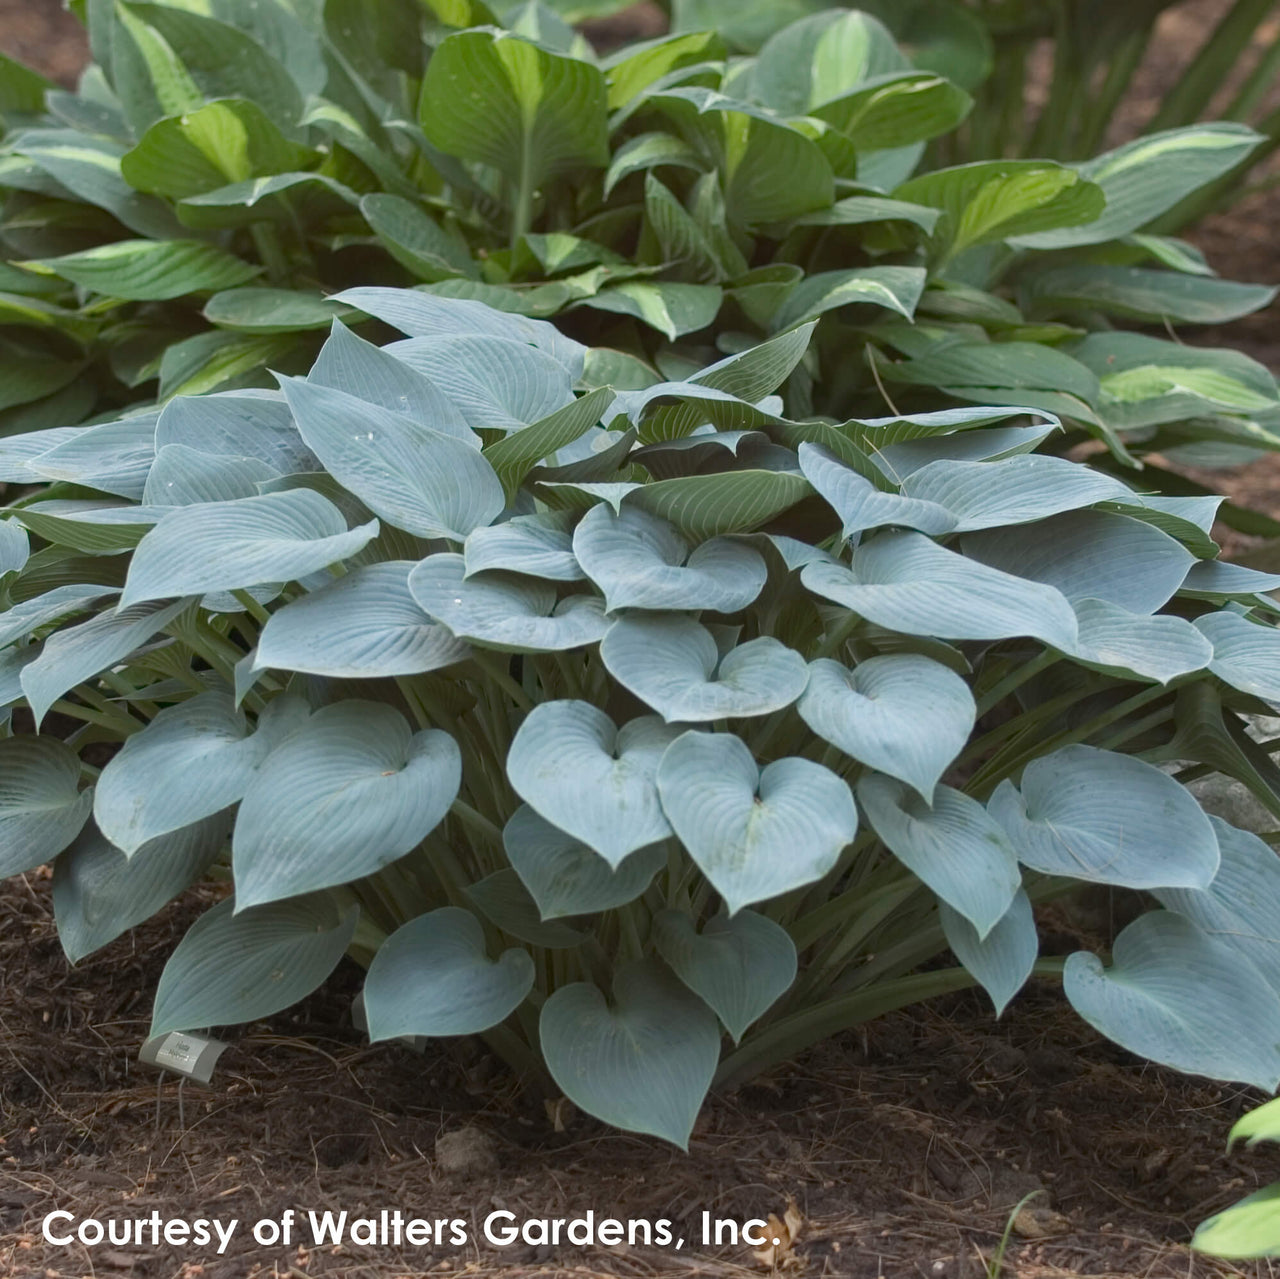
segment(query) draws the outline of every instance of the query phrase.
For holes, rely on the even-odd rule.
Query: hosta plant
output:
[[[316,988],[346,953],[368,968],[362,995],[372,1038],[481,1034],[511,1064],[611,1124],[683,1143],[712,1081],[739,1079],[879,1012],[978,983],[1002,1011],[1033,972],[1060,980],[1081,1015],[1127,1048],[1180,1069],[1272,1087],[1280,1080],[1280,950],[1267,923],[1280,906],[1280,864],[1263,840],[1206,815],[1178,778],[1226,772],[1280,814],[1280,772],[1240,722],[1280,698],[1276,578],[1218,561],[1210,534],[1216,499],[1156,497],[1086,464],[1036,452],[1059,427],[1049,413],[1004,405],[840,422],[789,416],[775,391],[805,357],[812,324],[653,388],[619,392],[603,381],[612,359],[537,321],[417,292],[361,288],[336,299],[408,335],[379,349],[337,322],[307,376],[279,375],[279,388],[185,397],[114,423],[17,436],[0,445],[4,480],[29,488],[4,511],[3,695],[12,734],[0,744],[0,873],[52,862],[56,923],[71,960],[89,955],[206,874],[228,890],[178,945],[157,987],[153,1033],[267,1017]],[[1036,905],[1088,883],[1148,895],[1151,904],[1105,954],[1038,955]]]
[[[387,336],[333,296],[349,285],[408,284],[558,323],[570,335],[616,352],[607,380],[631,390],[688,373],[811,319],[821,320],[813,345],[785,388],[794,412],[843,419],[997,403],[1046,409],[1068,428],[1050,448],[1101,439],[1120,468],[1193,446],[1202,464],[1277,447],[1280,406],[1270,374],[1238,353],[1181,345],[1175,327],[1215,325],[1267,305],[1274,290],[1219,280],[1189,245],[1147,233],[1153,223],[1255,154],[1262,138],[1238,122],[1172,128],[1075,167],[1048,158],[976,162],[958,141],[948,168],[921,163],[928,140],[953,137],[972,106],[969,92],[931,66],[913,64],[873,15],[835,8],[784,27],[752,58],[731,58],[716,31],[691,31],[596,58],[578,36],[535,3],[498,16],[477,2],[290,5],[281,0],[211,0],[207,5],[88,4],[86,17],[96,60],[77,93],[52,92],[0,65],[4,258],[0,271],[0,432],[11,434],[106,415],[132,401],[274,384],[266,369],[305,374],[335,316],[375,341]],[[1185,482],[1155,470],[1143,482],[1180,488]],[[1280,525],[1257,519],[1248,531],[1280,535]]]

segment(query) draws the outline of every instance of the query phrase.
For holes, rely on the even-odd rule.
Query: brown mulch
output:
[[[772,1270],[751,1248],[700,1244],[701,1213],[739,1221],[797,1210],[804,1224],[780,1268],[800,1276],[981,1278],[1019,1201],[1036,1192],[1016,1218],[1005,1267],[1018,1278],[1140,1275],[1160,1279],[1272,1273],[1195,1258],[1184,1246],[1197,1222],[1280,1171],[1273,1156],[1223,1153],[1225,1129],[1255,1099],[1241,1089],[1186,1078],[1143,1064],[1091,1032],[1048,984],[1026,990],[1007,1022],[997,1023],[977,996],[957,996],[848,1034],[710,1103],[685,1156],[661,1142],[613,1133],[583,1116],[553,1116],[474,1041],[419,1056],[400,1046],[368,1046],[346,1015],[359,978],[347,966],[299,1008],[234,1032],[210,1087],[178,1083],[135,1062],[159,968],[202,902],[172,908],[72,971],[56,942],[47,875],[18,878],[0,901],[0,1275],[21,1279],[124,1274],[143,1279],[242,1279],[246,1276],[397,1276],[420,1273],[743,1276]],[[101,1219],[216,1217],[241,1223],[226,1253],[169,1247],[56,1248],[42,1241],[40,1221],[55,1208]],[[605,1216],[670,1220],[685,1248],[581,1248],[520,1242],[505,1250],[486,1244],[476,1224],[497,1207],[524,1217]],[[462,1219],[472,1242],[460,1247],[310,1247],[305,1212],[346,1211],[356,1218],[399,1208],[409,1216]],[[451,1172],[435,1154],[438,1136],[474,1124],[493,1151],[491,1166]],[[256,1247],[251,1224],[296,1209],[304,1246]]]
[[[628,1276],[847,1276],[851,1279],[978,1279],[988,1272],[1015,1205],[1033,1190],[1005,1254],[1005,1273],[1023,1279],[1075,1276],[1198,1279],[1211,1275],[1272,1276],[1269,1263],[1235,1266],[1194,1257],[1184,1246],[1198,1220],[1280,1174],[1275,1152],[1225,1154],[1225,1132],[1254,1096],[1144,1065],[1091,1032],[1049,984],[1033,985],[998,1024],[975,994],[880,1019],[710,1103],[686,1157],[663,1143],[611,1133],[589,1119],[549,1112],[474,1041],[417,1055],[396,1046],[372,1047],[350,1027],[349,1004],[360,979],[348,964],[299,1008],[234,1032],[210,1087],[178,1083],[136,1063],[162,962],[204,903],[198,893],[72,970],[56,942],[47,878],[33,873],[0,887],[0,1279],[135,1276],[139,1279],[391,1278],[420,1274]],[[465,1219],[473,1244],[457,1248],[254,1247],[249,1227],[288,1209]],[[501,1206],[523,1216],[670,1217],[685,1248],[588,1250],[520,1243],[504,1251],[485,1245],[475,1224]],[[53,1248],[40,1238],[40,1220],[55,1207],[98,1218],[216,1217],[241,1223],[226,1255],[186,1248]],[[1210,220],[1192,234],[1225,278],[1280,281],[1274,190]],[[0,47],[70,84],[85,57],[79,29],[51,0],[0,0]],[[704,1248],[695,1240],[703,1210],[723,1218],[782,1217],[791,1201],[805,1223],[793,1248],[761,1260],[747,1247]],[[1209,477],[1239,502],[1280,513],[1280,457]],[[1276,309],[1208,334],[1280,370],[1280,322]],[[489,1171],[448,1172],[436,1154],[436,1140],[469,1124],[486,1134],[497,1162]],[[1178,9],[1146,74],[1154,95],[1199,15],[1223,0]],[[620,25],[592,30],[599,45],[655,34],[653,9],[641,8]]]

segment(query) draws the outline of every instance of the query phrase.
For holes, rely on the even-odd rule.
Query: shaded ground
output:
[[[1017,1218],[1005,1265],[1021,1279],[1066,1275],[1174,1278],[1271,1272],[1206,1263],[1180,1247],[1197,1221],[1280,1170],[1273,1158],[1222,1156],[1225,1127],[1251,1101],[1247,1093],[1146,1067],[1084,1027],[1048,985],[1026,991],[1009,1022],[997,1025],[976,997],[957,997],[848,1035],[710,1104],[686,1157],[662,1143],[613,1134],[574,1115],[557,1134],[540,1099],[522,1093],[476,1043],[421,1057],[399,1047],[371,1047],[343,1024],[356,976],[345,969],[301,1008],[239,1032],[208,1089],[164,1080],[135,1061],[159,967],[202,902],[176,907],[71,972],[56,941],[45,877],[18,879],[0,904],[0,1275],[21,1279],[125,1273],[143,1279],[236,1279],[248,1275],[390,1277],[418,1273],[735,1276],[772,1270],[747,1247],[704,1249],[696,1243],[702,1212],[739,1220],[798,1210],[804,1224],[780,1267],[795,1274],[980,1279],[1017,1202],[1039,1191]],[[479,1221],[496,1207],[524,1216],[604,1215],[671,1219],[686,1249],[466,1248],[254,1248],[249,1226],[289,1208],[368,1215],[399,1207],[411,1215]],[[151,1247],[53,1248],[40,1239],[40,1221],[55,1207],[92,1217],[213,1216],[242,1222],[226,1255]],[[436,1138],[470,1123],[484,1132],[475,1172],[451,1171],[436,1156]]]
[[[1004,1272],[1026,1279],[1073,1275],[1190,1279],[1211,1275],[1272,1275],[1269,1265],[1235,1267],[1193,1259],[1184,1246],[1197,1220],[1280,1174],[1274,1153],[1223,1155],[1224,1132],[1251,1100],[1245,1093],[1144,1066],[1090,1032],[1047,984],[1028,990],[1001,1024],[971,995],[879,1021],[710,1104],[687,1157],[660,1143],[625,1137],[573,1116],[558,1133],[539,1099],[522,1093],[475,1043],[423,1057],[363,1042],[345,1013],[358,981],[347,967],[301,1008],[238,1032],[210,1087],[180,1086],[135,1062],[158,973],[176,940],[205,903],[196,895],[72,971],[57,944],[46,878],[31,874],[0,889],[0,1278],[126,1275],[146,1279],[230,1279],[322,1275],[384,1279],[416,1273],[735,1276],[783,1271],[812,1277],[975,1279],[995,1269],[992,1255],[1018,1201],[1040,1190],[1016,1221]],[[463,1218],[470,1223],[503,1206],[522,1216],[596,1214],[673,1219],[686,1248],[597,1251],[518,1245],[510,1249],[254,1248],[248,1225],[291,1208]],[[226,1256],[167,1248],[54,1249],[41,1240],[39,1222],[54,1207],[96,1217],[219,1217],[242,1222]],[[1275,192],[1212,219],[1193,236],[1226,278],[1280,281]],[[0,0],[0,46],[69,83],[84,57],[78,27],[49,2]],[[728,1218],[783,1216],[791,1200],[804,1223],[794,1248],[762,1259],[743,1246],[706,1251],[694,1243],[701,1211]],[[1280,458],[1211,476],[1238,501],[1280,514]],[[1280,322],[1274,309],[1211,335],[1280,369]],[[1220,0],[1181,9],[1145,75],[1151,102],[1178,64],[1173,49]],[[436,1139],[470,1123],[482,1130],[475,1172],[449,1171],[436,1154]],[[605,38],[653,35],[653,14],[640,12]]]

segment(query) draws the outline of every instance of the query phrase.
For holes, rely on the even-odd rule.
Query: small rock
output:
[[[468,1126],[442,1135],[435,1142],[435,1152],[438,1168],[443,1174],[459,1177],[480,1177],[496,1171],[499,1162],[495,1143],[488,1133],[474,1126]]]
[[[1044,1239],[1069,1233],[1072,1229],[1071,1224],[1067,1218],[1049,1208],[1027,1205],[1018,1211],[1013,1221],[1013,1231],[1022,1238],[1031,1239]]]

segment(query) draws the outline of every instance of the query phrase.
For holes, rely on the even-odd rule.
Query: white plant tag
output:
[[[142,1062],[206,1083],[210,1083],[216,1062],[228,1045],[215,1039],[186,1032],[170,1032],[147,1040],[140,1049],[139,1058]]]

